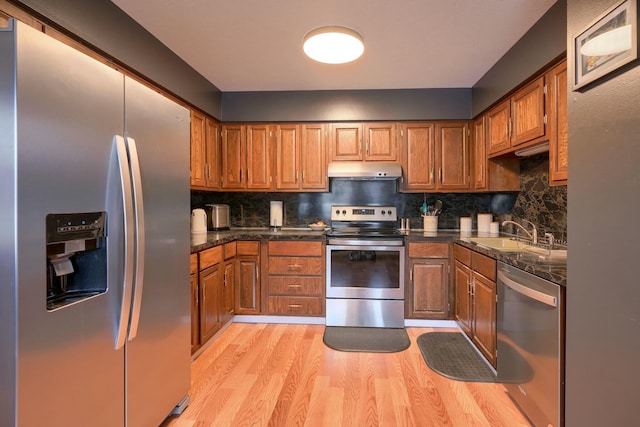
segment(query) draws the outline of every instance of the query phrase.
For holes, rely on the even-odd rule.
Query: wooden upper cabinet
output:
[[[356,161],[360,160],[369,161],[398,161],[398,148],[396,132],[396,123],[388,122],[382,122],[380,123],[335,123],[331,125],[330,161]]]
[[[491,109],[486,115],[486,141],[488,145],[489,155],[501,154],[506,153],[519,145],[545,137],[546,130],[545,115],[544,76],[541,76],[517,91],[508,99]]]
[[[544,77],[540,77],[515,93],[511,99],[511,116],[512,120],[511,131],[511,146],[514,147],[537,138],[545,136],[545,120],[544,97]]]
[[[341,123],[339,124],[331,124],[331,134],[330,157],[330,161],[350,161],[363,159],[362,148],[362,136],[363,128],[361,123]]]
[[[296,190],[300,188],[299,178],[300,172],[300,125],[277,125],[275,131],[276,161],[276,190]]]
[[[269,190],[273,188],[272,181],[272,165],[271,161],[272,157],[272,142],[273,130],[271,125],[260,124],[258,125],[246,125],[246,189],[254,189]]]
[[[364,153],[364,159],[370,161],[396,161],[398,158],[398,145],[396,141],[396,123],[364,123],[364,134],[366,139],[364,143],[365,148]]]
[[[467,190],[470,188],[469,133],[469,128],[467,122],[456,122],[452,123],[438,123],[435,128],[436,132],[436,163],[438,170],[437,184],[436,187],[440,190]]]
[[[568,131],[567,108],[567,62],[563,61],[548,72],[545,77],[547,88],[548,134],[549,136],[549,154],[550,174],[549,181],[551,185],[563,185],[567,184],[568,176]]]
[[[301,162],[302,176],[301,189],[308,190],[327,190],[327,164],[326,125],[322,124],[306,124],[302,125],[301,142],[301,148],[299,151],[301,155]]]
[[[510,100],[506,100],[490,110],[486,115],[486,141],[488,148],[489,154],[510,150],[511,144],[509,133],[510,121]]]
[[[435,151],[434,124],[425,122],[413,122],[402,125],[401,133],[403,140],[403,157],[404,189],[411,191],[423,191],[435,189]]]
[[[194,187],[206,187],[206,141],[205,116],[201,113],[195,110],[191,110],[190,157],[190,185]]]
[[[471,157],[472,173],[471,188],[474,190],[488,190],[488,181],[487,176],[488,164],[485,134],[485,117],[482,116],[473,122],[472,136]]]
[[[190,167],[191,177],[190,185],[195,188],[210,189],[219,189],[220,180],[219,163],[219,123],[213,119],[196,110],[191,110],[191,163]]]
[[[244,189],[243,171],[245,163],[245,125],[222,125],[221,147],[222,159],[221,176],[222,180],[221,187],[224,189]]]
[[[326,127],[322,124],[285,124],[276,126],[275,135],[276,152],[275,156],[276,172],[276,190],[284,191],[307,190],[326,190],[327,185],[326,136]]]
[[[206,187],[209,189],[220,189],[220,127],[219,122],[207,117],[205,122],[206,138],[206,172],[205,177]]]

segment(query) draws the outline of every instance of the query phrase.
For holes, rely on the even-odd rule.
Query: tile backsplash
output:
[[[548,155],[542,154],[521,160],[521,192],[508,193],[397,193],[395,181],[364,181],[340,179],[333,179],[330,184],[330,191],[321,193],[269,193],[247,192],[213,192],[191,191],[191,208],[197,208],[212,203],[229,204],[232,227],[269,227],[270,200],[284,201],[284,227],[303,227],[320,219],[329,224],[331,206],[342,204],[369,204],[398,206],[398,218],[410,218],[412,228],[422,228],[422,219],[419,211],[426,196],[427,204],[433,204],[438,199],[443,202],[443,209],[439,219],[439,229],[459,229],[459,217],[470,216],[474,217],[479,213],[493,213],[496,221],[508,219],[517,220],[525,218],[539,225],[542,232],[566,233],[566,215],[567,197],[566,186],[552,187],[548,186]],[[563,234],[555,234],[560,238]]]

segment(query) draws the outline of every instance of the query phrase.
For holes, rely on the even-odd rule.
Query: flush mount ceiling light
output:
[[[306,55],[319,62],[331,64],[340,64],[353,61],[361,56],[364,51],[364,47],[363,40],[360,34],[355,31],[345,27],[335,26],[319,27],[311,31],[305,36],[303,48]]]

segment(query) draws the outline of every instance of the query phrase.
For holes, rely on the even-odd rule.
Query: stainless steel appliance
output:
[[[230,227],[230,215],[229,206],[225,204],[208,204],[205,205],[207,212],[208,223],[207,230],[212,231],[228,230]]]
[[[564,366],[564,288],[534,275],[501,262],[498,262],[498,296],[497,323],[498,343],[497,376],[499,381],[503,382],[509,394],[535,426],[563,426]]]
[[[405,253],[402,234],[396,229],[397,213],[395,206],[333,206],[331,214],[331,229],[328,234],[326,265],[326,326],[387,327],[400,328],[404,327],[404,275]]]
[[[10,21],[9,27],[0,29],[0,192],[0,276],[3,280],[0,289],[0,426],[158,426],[177,405],[185,403],[190,384],[189,209],[189,111],[121,73],[19,22]]]

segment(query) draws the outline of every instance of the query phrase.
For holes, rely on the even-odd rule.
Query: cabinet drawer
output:
[[[236,256],[236,252],[237,244],[234,240],[234,242],[226,243],[224,246],[224,259],[226,260],[232,258]]]
[[[200,270],[203,270],[222,261],[223,259],[223,246],[221,245],[199,252],[200,264]]]
[[[270,314],[290,315],[295,315],[308,316],[317,315],[319,316],[323,314],[323,297],[308,297],[298,296],[294,297],[288,296],[269,296],[269,310]]]
[[[324,282],[322,277],[308,277],[286,276],[269,276],[269,295],[305,295],[309,296],[314,295],[323,295]]]
[[[471,266],[471,250],[458,244],[453,244],[453,251],[454,259],[469,267]]]
[[[269,255],[277,255],[288,256],[294,254],[301,256],[322,256],[322,242],[318,241],[269,241]]]
[[[198,254],[196,253],[192,253],[194,254],[190,254],[190,274],[194,274],[197,273],[198,269]]]
[[[278,275],[322,275],[324,265],[323,258],[317,257],[289,257],[269,256],[269,274]]]
[[[237,241],[236,244],[237,255],[252,255],[256,256],[259,255],[260,247],[260,241]]]
[[[473,270],[481,274],[487,278],[495,282],[496,280],[496,261],[493,259],[477,252],[473,251],[472,254],[472,266]]]
[[[443,242],[433,242],[415,243],[411,242],[408,249],[410,259],[411,258],[449,258],[449,243]]]

